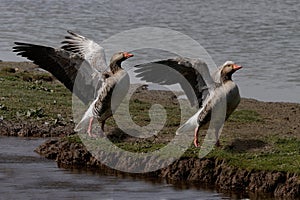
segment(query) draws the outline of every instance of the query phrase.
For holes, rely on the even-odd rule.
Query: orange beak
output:
[[[242,68],[243,68],[243,67],[236,64],[234,64],[233,67],[234,70],[236,71]]]
[[[125,58],[129,58],[134,56],[134,55],[127,52],[124,52],[123,55]]]

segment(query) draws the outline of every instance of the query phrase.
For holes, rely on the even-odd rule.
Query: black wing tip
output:
[[[67,30],[67,34],[68,33],[74,36],[81,36],[79,34],[72,30]]]
[[[74,39],[74,37],[82,39],[85,39],[85,37],[79,34],[74,32],[75,31],[69,30],[66,31],[72,36],[67,35],[67,36],[64,37],[67,39]]]
[[[34,44],[23,42],[14,42],[15,45],[17,45],[12,48],[19,47],[47,47],[45,46]]]
[[[51,49],[49,48],[53,49],[53,47],[51,47],[39,45],[29,43],[21,42],[14,42],[15,45],[17,45],[12,47],[13,51],[13,52],[17,52],[26,51],[31,49],[35,49],[44,48]]]
[[[21,55],[22,52],[24,52],[24,48],[29,47],[30,44],[21,42],[14,42],[15,45],[17,45],[12,47],[13,51],[14,52],[18,52],[17,56],[18,55]]]
[[[14,42],[15,45],[19,46],[32,46],[33,44],[22,42]],[[15,47],[16,47],[17,46],[15,46]]]
[[[67,33],[71,34],[70,35],[78,37],[80,35],[71,30],[67,30]],[[66,37],[67,37],[67,36],[66,35]],[[69,37],[70,37],[70,36],[69,35]]]
[[[25,43],[21,42],[14,42],[15,45],[23,45]]]

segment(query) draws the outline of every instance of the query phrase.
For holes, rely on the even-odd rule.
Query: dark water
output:
[[[159,199],[163,200],[176,199],[209,199],[213,200],[222,199],[229,199],[230,197],[212,190],[207,190],[185,186],[185,188],[181,189],[170,184],[163,182],[156,183],[149,180],[116,177],[116,176],[103,175],[85,171],[74,171],[58,168],[54,161],[42,158],[32,150],[44,141],[41,139],[28,139],[13,137],[0,137],[0,199],[6,200],[13,199],[78,199],[132,199]]]
[[[225,60],[232,60],[244,65],[244,69],[238,72],[234,77],[240,88],[242,96],[268,101],[279,101],[300,102],[300,66],[299,62],[300,54],[300,2],[296,0],[287,0],[265,1],[256,0],[244,2],[236,0],[224,1],[218,0],[214,1],[204,0],[171,1],[147,0],[135,1],[131,0],[119,1],[99,1],[93,0],[85,1],[53,0],[49,1],[19,0],[0,0],[0,60],[21,60],[10,52],[14,41],[23,41],[58,46],[67,29],[77,31],[86,36],[100,42],[117,33],[135,28],[150,26],[169,28],[187,35],[199,42],[209,53],[217,65],[221,65]],[[186,46],[181,48],[190,49]]]

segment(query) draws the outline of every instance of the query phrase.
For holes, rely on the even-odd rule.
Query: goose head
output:
[[[117,52],[119,53],[115,53],[111,58],[110,63],[119,63],[119,64],[127,59],[134,56],[133,55],[133,54],[126,52]]]
[[[225,82],[229,80],[232,80],[232,74],[236,72],[238,70],[242,68],[242,66],[240,66],[231,61],[226,61],[222,66],[220,69],[221,77],[221,82]]]
[[[113,73],[114,73],[118,70],[121,69],[121,63],[131,57],[133,57],[133,54],[126,52],[117,52],[119,53],[115,53],[111,58],[110,63],[110,68]]]

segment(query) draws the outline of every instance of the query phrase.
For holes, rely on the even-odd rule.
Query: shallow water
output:
[[[125,178],[101,174],[90,171],[80,171],[57,168],[56,163],[52,160],[44,159],[32,151],[45,140],[41,139],[29,139],[13,137],[0,137],[0,146],[1,150],[0,155],[0,199],[6,200],[11,199],[95,199],[162,199],[166,200],[171,199],[209,199],[213,200],[222,199],[229,199],[230,197],[212,190],[208,190],[199,188],[185,186],[179,187],[163,182],[131,178],[129,177]],[[239,196],[231,196],[236,198]]]
[[[68,29],[76,31],[98,42],[102,41],[117,33],[135,28],[150,26],[169,28],[187,35],[199,42],[208,52],[217,65],[221,65],[225,60],[232,60],[243,65],[244,69],[234,75],[234,79],[239,85],[242,96],[267,101],[279,101],[300,102],[300,66],[299,62],[300,52],[300,2],[296,0],[262,1],[257,0],[245,2],[235,0],[227,1],[211,1],[207,0],[201,1],[192,0],[176,2],[172,1],[145,0],[137,1],[97,1],[93,0],[85,1],[74,0],[71,4],[68,0],[39,1],[29,0],[1,0],[0,5],[0,25],[1,29],[0,46],[0,60],[22,60],[12,53],[11,49],[14,41],[21,41],[56,46],[57,47]],[[189,46],[183,46],[179,47],[189,50]],[[141,63],[144,59],[134,60]]]

